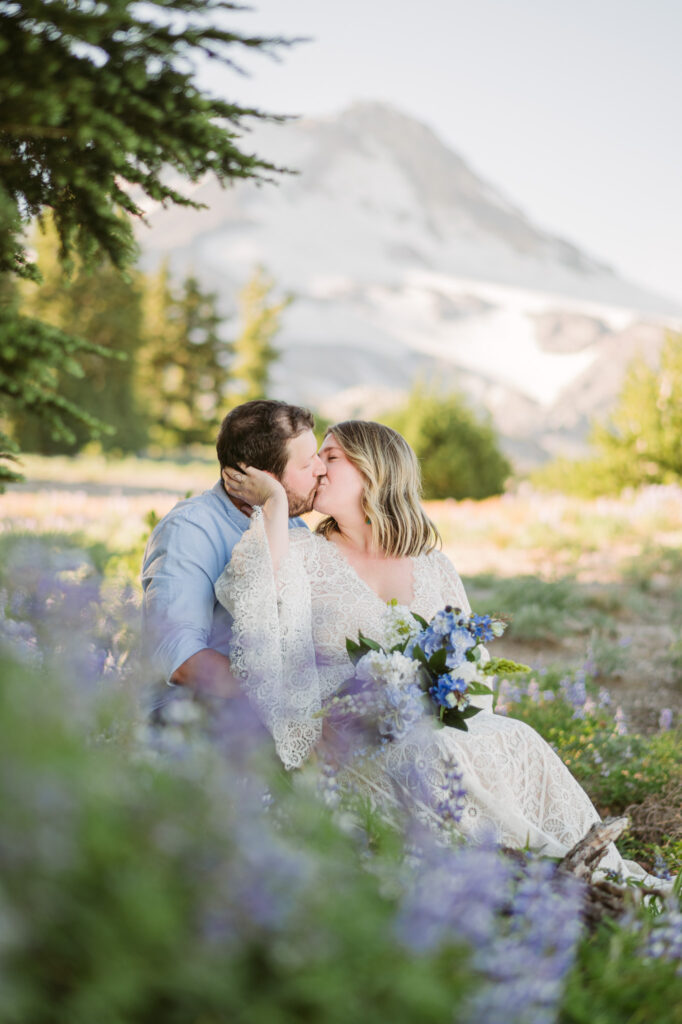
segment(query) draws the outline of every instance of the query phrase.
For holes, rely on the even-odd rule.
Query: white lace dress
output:
[[[314,716],[353,673],[345,646],[347,636],[356,639],[359,631],[383,643],[385,604],[359,576],[334,543],[303,529],[289,532],[290,548],[275,581],[262,514],[256,509],[248,530],[234,549],[230,563],[216,583],[216,596],[233,616],[232,665],[274,739],[280,758],[289,769],[304,764],[321,735],[321,723]],[[527,724],[492,712],[492,698],[482,698],[485,709],[468,721],[468,732],[438,727],[427,716],[402,741],[391,744],[374,767],[374,777],[366,780],[377,796],[388,795],[397,786],[408,792],[416,779],[432,795],[429,806],[437,807],[445,789],[447,768],[453,754],[463,775],[466,801],[458,829],[472,837],[492,829],[500,842],[513,847],[529,846],[550,856],[562,856],[600,819],[588,797],[549,745]],[[460,576],[440,551],[413,557],[413,610],[428,620],[447,604],[470,610]],[[627,872],[614,846],[599,866]]]

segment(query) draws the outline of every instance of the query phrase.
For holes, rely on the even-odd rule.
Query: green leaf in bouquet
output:
[[[413,618],[419,623],[423,630],[428,628],[428,623],[423,617],[413,611],[412,614]]]
[[[446,671],[447,650],[444,648],[440,648],[429,658],[427,663],[429,670],[440,676]]]
[[[466,720],[472,718],[482,710],[478,708],[470,706],[463,711],[456,709],[446,709],[442,717],[442,721],[444,725],[460,729],[462,731],[468,731]]]
[[[359,635],[359,639],[362,644],[366,645],[366,647],[375,651],[381,652],[384,649],[377,642],[365,636],[361,632],[357,635]]]
[[[428,693],[429,690],[434,683],[434,679],[429,671],[425,661],[420,665],[420,669],[418,679],[418,684],[420,688],[424,693]]]
[[[491,688],[485,684],[475,681],[468,684],[467,689],[468,693],[472,695],[489,695],[493,692]]]
[[[459,714],[465,719],[471,718],[480,713],[482,709],[474,706],[470,706],[463,711]]]
[[[501,658],[492,658],[486,665],[481,667],[484,675],[503,675],[526,674],[532,671],[530,666],[509,659]]]
[[[354,666],[371,649],[364,643],[358,643],[350,639],[346,639],[346,650]]]
[[[424,666],[428,666],[428,661],[425,654],[419,646],[414,646],[412,654],[412,659],[420,662]]]

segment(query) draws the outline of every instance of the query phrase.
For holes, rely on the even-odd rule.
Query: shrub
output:
[[[490,421],[474,412],[463,397],[457,394],[443,395],[417,384],[404,406],[384,417],[384,421],[402,434],[414,449],[421,463],[425,497],[429,499],[453,498],[457,499],[470,498],[480,499],[501,493],[512,470],[511,465],[500,449],[495,431]]]

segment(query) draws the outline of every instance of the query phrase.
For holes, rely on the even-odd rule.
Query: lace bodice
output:
[[[322,700],[327,700],[352,673],[352,665],[346,651],[346,638],[357,639],[358,631],[384,644],[386,604],[358,574],[335,544],[306,530],[294,531],[290,542],[302,557],[309,583],[312,608],[312,638],[317,657]],[[469,604],[460,578],[447,558],[438,550],[411,559],[413,570],[413,597],[410,608],[428,620],[448,603],[469,612]],[[282,593],[288,582],[279,585]]]

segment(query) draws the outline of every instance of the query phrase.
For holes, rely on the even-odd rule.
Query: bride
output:
[[[347,421],[329,428],[319,452],[327,473],[321,477],[313,508],[325,516],[312,534],[308,529],[289,530],[287,498],[283,486],[271,475],[251,467],[223,471],[227,492],[255,507],[250,524],[215,586],[216,596],[233,616],[231,656],[232,667],[274,738],[278,754],[288,769],[302,765],[322,739],[321,711],[354,670],[346,650],[346,637],[356,639],[359,631],[385,645],[386,604],[393,599],[428,620],[447,605],[470,611],[461,579],[445,555],[436,548],[439,533],[420,506],[420,471],[415,454],[400,434],[377,422]],[[491,697],[479,697],[480,713],[468,720],[468,731],[436,727],[435,719],[425,716],[404,738],[384,746],[365,780],[375,799],[413,792],[430,814],[438,814],[455,759],[466,796],[456,829],[472,838],[493,831],[499,842],[512,847],[529,847],[556,858],[565,855],[600,818],[590,800],[550,746],[528,724],[493,713]],[[640,865],[623,861],[612,845],[599,867],[642,877]]]

